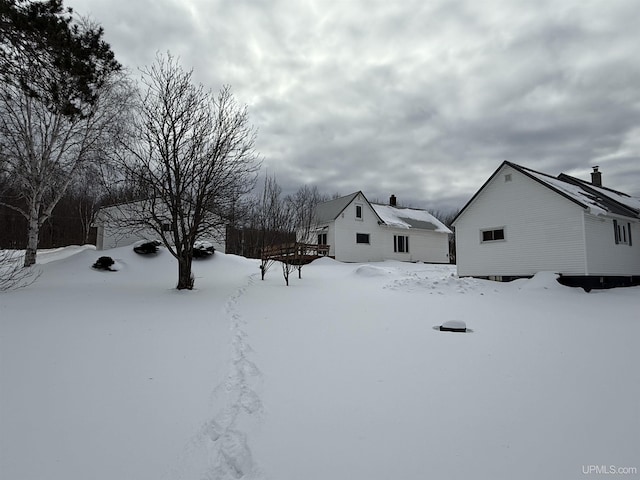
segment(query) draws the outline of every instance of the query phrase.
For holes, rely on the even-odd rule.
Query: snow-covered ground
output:
[[[219,479],[232,478],[281,480],[398,479],[578,479],[595,466],[632,468],[627,478],[640,478],[640,288],[585,292],[558,285],[551,274],[506,284],[456,277],[453,267],[403,263],[343,264],[324,258],[303,268],[303,278],[286,287],[276,265],[261,282],[256,261],[218,253],[195,264],[197,291],[175,291],[176,264],[166,250],[149,259],[124,248],[103,252],[77,247],[47,252],[38,257],[42,274],[31,287],[0,294],[0,478],[10,480],[100,480]],[[89,267],[103,253],[116,259],[117,272],[96,271]],[[433,328],[448,320],[465,321],[472,333],[441,332]]]

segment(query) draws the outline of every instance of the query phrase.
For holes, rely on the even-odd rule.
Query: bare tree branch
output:
[[[176,59],[168,54],[157,56],[155,63],[142,72],[139,104],[130,135],[123,139],[119,167],[140,189],[142,199],[126,206],[120,218],[134,227],[147,228],[155,232],[178,262],[178,289],[190,289],[194,286],[191,271],[194,242],[200,237],[215,237],[223,234],[227,224],[233,220],[237,202],[252,189],[260,164],[254,149],[255,132],[249,123],[247,108],[238,106],[229,87],[224,87],[215,97],[201,86],[193,83],[192,72],[183,70]]]

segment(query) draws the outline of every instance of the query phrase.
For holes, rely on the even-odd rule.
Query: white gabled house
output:
[[[560,274],[562,283],[594,287],[637,283],[640,272],[640,199],[602,186],[601,174],[595,166],[591,183],[564,174],[554,177],[505,161],[499,167],[463,208],[453,222],[456,234],[456,255],[458,275],[504,280],[531,276],[540,271],[552,271]]]
[[[337,260],[347,262],[368,262],[394,259],[404,261],[436,263],[449,263],[449,235],[451,231],[442,223],[425,210],[396,207],[395,195],[391,197],[389,205],[371,204],[362,192],[355,193],[320,204],[315,209],[315,226],[313,230],[319,245],[330,245],[329,255]]]

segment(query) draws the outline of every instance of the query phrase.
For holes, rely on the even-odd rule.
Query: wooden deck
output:
[[[304,265],[318,258],[329,255],[330,245],[307,244],[295,242],[297,243],[290,243],[277,245],[265,248],[261,254],[263,259],[274,260],[295,265]]]

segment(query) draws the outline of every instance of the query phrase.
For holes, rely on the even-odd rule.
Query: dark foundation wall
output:
[[[587,291],[594,289],[605,289],[619,287],[637,286],[640,285],[640,276],[563,276],[562,274],[558,280],[561,284],[572,287],[578,287],[583,288]]]
[[[558,279],[559,283],[566,286],[573,287],[582,288],[588,291],[595,289],[604,289],[620,287],[636,286],[640,285],[640,276],[572,276],[560,275]],[[479,276],[478,278],[501,282],[509,282],[517,279],[532,278],[531,276]]]

